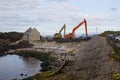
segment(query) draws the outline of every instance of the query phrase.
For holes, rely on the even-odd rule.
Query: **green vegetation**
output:
[[[10,32],[6,33],[1,33],[0,35],[0,39],[7,39],[12,42],[19,40],[23,37],[23,33],[13,32]]]
[[[39,73],[33,76],[29,77],[25,79],[22,80],[48,80],[46,79],[53,75],[53,72],[51,71],[56,65],[55,58],[51,56],[51,53],[47,53],[39,52],[31,50],[32,51],[20,51],[16,52],[16,54],[21,56],[28,57],[33,57],[39,59],[41,62],[42,60],[41,67],[42,67],[40,71],[42,71],[42,73]]]
[[[112,74],[112,75],[111,79],[114,80],[120,80],[120,73],[116,73]]]
[[[26,40],[21,41],[17,44],[10,44],[12,43],[21,39],[22,39],[23,35],[23,33],[13,32],[9,32],[7,33],[0,33],[0,53],[3,53],[9,50],[9,49],[13,49],[24,48],[32,47],[33,45],[28,42],[30,41],[24,41]]]
[[[114,46],[113,49],[115,52],[115,54],[111,54],[110,57],[114,59],[115,61],[120,62],[120,47]]]
[[[120,62],[120,47],[118,47],[115,45],[120,43],[119,42],[115,42],[111,40],[108,36],[108,34],[119,35],[120,35],[120,31],[105,31],[104,33],[100,34],[101,36],[106,37],[107,42],[113,49],[115,53],[116,54],[111,54],[110,57],[119,62]]]
[[[0,53],[4,52],[9,50],[8,45],[0,45]]]
[[[115,47],[113,48],[116,54],[120,56],[120,47]]]
[[[119,42],[115,42],[111,40],[110,39],[108,36],[108,34],[112,34],[116,36],[119,35],[120,35],[120,31],[106,31],[103,33],[99,35],[107,38],[106,39],[108,43],[113,49],[115,53],[115,54],[108,55],[111,56],[109,57],[116,61],[120,63],[120,47],[116,46],[116,44],[120,44]],[[118,73],[113,73],[111,76],[111,80],[120,80],[120,72],[116,72]]]
[[[10,45],[10,42],[6,40],[7,41],[0,41],[1,45],[0,43],[0,53],[5,53],[3,52],[10,50],[8,49],[12,49],[25,48],[32,47],[33,45],[34,44],[30,44],[29,41],[25,41],[25,40],[19,42],[18,44]]]
[[[103,33],[99,35],[104,37],[108,36],[108,34],[119,35],[120,35],[120,31],[106,31]]]
[[[55,58],[51,56],[51,53],[46,53],[34,51],[20,51],[15,53],[21,56],[28,57],[34,57],[40,60],[41,61],[42,61],[41,65],[42,69],[39,71],[48,71],[52,69],[55,65]]]
[[[28,78],[22,80],[49,80],[47,79],[51,77],[53,73],[51,71],[47,71],[45,72],[39,73],[35,75]]]

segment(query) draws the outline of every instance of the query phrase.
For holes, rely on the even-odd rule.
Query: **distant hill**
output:
[[[107,36],[108,34],[112,34],[118,36],[116,35],[120,35],[120,31],[106,31],[100,34],[102,36]]]

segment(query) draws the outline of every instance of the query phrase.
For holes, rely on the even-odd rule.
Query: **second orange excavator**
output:
[[[66,39],[71,39],[75,38],[75,31],[83,24],[85,24],[85,28],[86,36],[86,40],[88,37],[87,26],[87,22],[85,18],[84,21],[83,21],[76,26],[72,29],[72,33],[68,34],[67,34],[63,37]]]

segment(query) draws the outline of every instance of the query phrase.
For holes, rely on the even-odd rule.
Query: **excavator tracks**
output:
[[[81,39],[77,38],[71,39],[67,39],[61,38],[63,39],[54,39],[54,41],[59,42],[76,42],[87,41],[91,39],[92,38],[85,39],[87,38]]]

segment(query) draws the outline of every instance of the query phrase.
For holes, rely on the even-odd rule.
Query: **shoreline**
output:
[[[41,62],[42,60],[41,68],[44,68],[42,69],[41,70],[42,73],[38,73],[34,75],[41,74],[43,74],[49,72],[50,70],[50,74],[54,75],[53,74],[57,71],[62,68],[59,68],[64,65],[63,62],[64,64],[66,60],[73,60],[73,57],[75,53],[76,53],[78,49],[83,48],[79,46],[81,46],[81,41],[79,44],[78,42],[70,43],[72,42],[68,43],[63,43],[49,42],[45,42],[43,43],[39,43],[36,45],[35,45],[31,48],[26,48],[14,49],[10,49],[10,50],[3,53],[3,55],[11,54],[15,54],[25,57],[33,57],[40,60]],[[83,42],[82,44],[86,43],[87,42]],[[40,55],[43,56],[41,59]],[[27,78],[33,77],[31,76]]]

